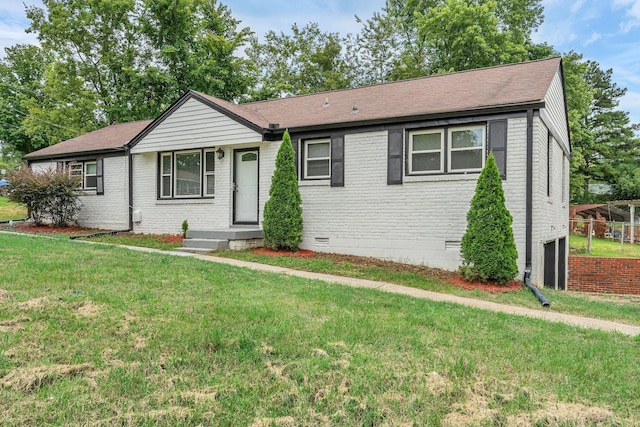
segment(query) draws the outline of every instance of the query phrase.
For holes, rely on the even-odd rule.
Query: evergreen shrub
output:
[[[503,284],[514,278],[518,274],[517,260],[518,256],[512,229],[512,217],[506,206],[501,177],[494,157],[491,152],[477,182],[476,190],[467,215],[467,229],[462,240],[462,265],[460,269],[465,278],[469,280],[493,281]]]

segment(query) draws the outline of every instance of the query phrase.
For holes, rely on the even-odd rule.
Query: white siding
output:
[[[35,173],[44,172],[48,170],[55,170],[58,164],[54,161],[43,161],[41,162],[34,162],[30,164],[30,167]]]
[[[190,98],[133,147],[132,153],[136,154],[141,153],[171,150],[181,150],[228,145],[241,144],[249,142],[259,142],[262,138],[260,134],[252,130],[197,100]]]
[[[80,198],[82,206],[78,216],[78,225],[85,227],[118,230],[127,229],[129,225],[129,211],[128,207],[129,201],[127,156],[103,158],[104,195],[96,195],[95,191],[86,191]]]
[[[541,116],[549,125],[552,130],[553,135],[558,139],[558,143],[562,144],[568,153],[569,149],[569,136],[567,126],[567,120],[561,73],[559,68],[558,71],[553,79],[545,97],[545,107],[541,111]]]

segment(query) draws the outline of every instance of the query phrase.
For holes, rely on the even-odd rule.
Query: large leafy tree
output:
[[[462,70],[547,57],[552,51],[548,46],[534,44],[531,40],[531,35],[543,21],[541,0],[509,0],[505,1],[483,0],[387,0],[382,13],[376,14],[366,22],[359,38],[360,55],[368,60],[360,65],[363,73],[370,76],[379,76],[383,81],[425,76],[430,74]],[[370,43],[373,40],[388,40],[387,44]],[[375,72],[383,69],[383,73]]]
[[[239,21],[235,20],[227,7],[213,0],[43,0],[43,7],[30,6],[25,10],[31,23],[28,31],[35,32],[42,46],[40,55],[47,58],[36,64],[38,96],[32,96],[33,88],[18,87],[15,92],[21,93],[19,103],[26,115],[15,128],[20,128],[27,139],[40,138],[36,145],[13,138],[1,139],[21,154],[108,124],[155,117],[187,89],[194,89],[231,100],[241,98],[250,83],[246,60],[236,53],[252,34],[248,28],[238,29]],[[15,68],[15,63],[6,63],[9,68]],[[17,71],[2,72],[3,76]]]
[[[252,93],[252,99],[265,99],[283,96],[304,94],[345,88],[351,86],[354,69],[347,59],[347,38],[343,38],[337,33],[322,32],[316,23],[310,23],[303,27],[293,24],[291,28],[291,34],[279,33],[270,30],[264,37],[264,42],[254,37],[246,53],[252,61],[257,75],[257,84]]]
[[[564,66],[570,129],[572,138],[571,181],[571,201],[575,203],[593,202],[596,196],[589,192],[589,184],[594,182],[611,184],[618,196],[640,195],[640,187],[635,187],[634,170],[640,160],[640,141],[636,136],[639,126],[631,123],[627,112],[618,109],[620,98],[626,93],[626,89],[618,86],[613,80],[613,70],[602,70],[597,62],[583,59],[582,55],[572,52],[564,57]]]
[[[48,54],[41,48],[31,45],[16,45],[5,49],[6,56],[0,62],[0,140],[2,147],[2,156],[8,159],[18,158],[23,154],[48,145],[46,137],[38,132],[28,132],[25,120],[29,115],[29,103],[34,102],[41,102],[45,99],[44,88],[46,65],[51,60]]]

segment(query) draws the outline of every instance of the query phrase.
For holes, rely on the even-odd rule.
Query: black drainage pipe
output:
[[[537,297],[543,307],[550,307],[550,303],[539,291],[536,287],[532,285],[530,279],[531,272],[530,268],[525,270],[524,278],[524,282],[525,286],[531,290],[533,294]]]
[[[0,221],[0,224],[7,224],[17,222],[23,222],[27,221],[28,218],[22,218],[24,219],[20,219],[4,220]]]
[[[68,237],[72,240],[83,238],[90,238],[97,237],[105,235],[115,235],[119,233],[129,232],[131,231],[130,227],[129,229],[123,230],[116,230],[100,232],[82,235],[73,235]]]

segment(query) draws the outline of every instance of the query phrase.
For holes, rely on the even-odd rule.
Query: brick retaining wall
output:
[[[640,259],[634,258],[613,258],[569,256],[569,265],[568,290],[597,293],[622,294],[627,294],[640,295]]]

